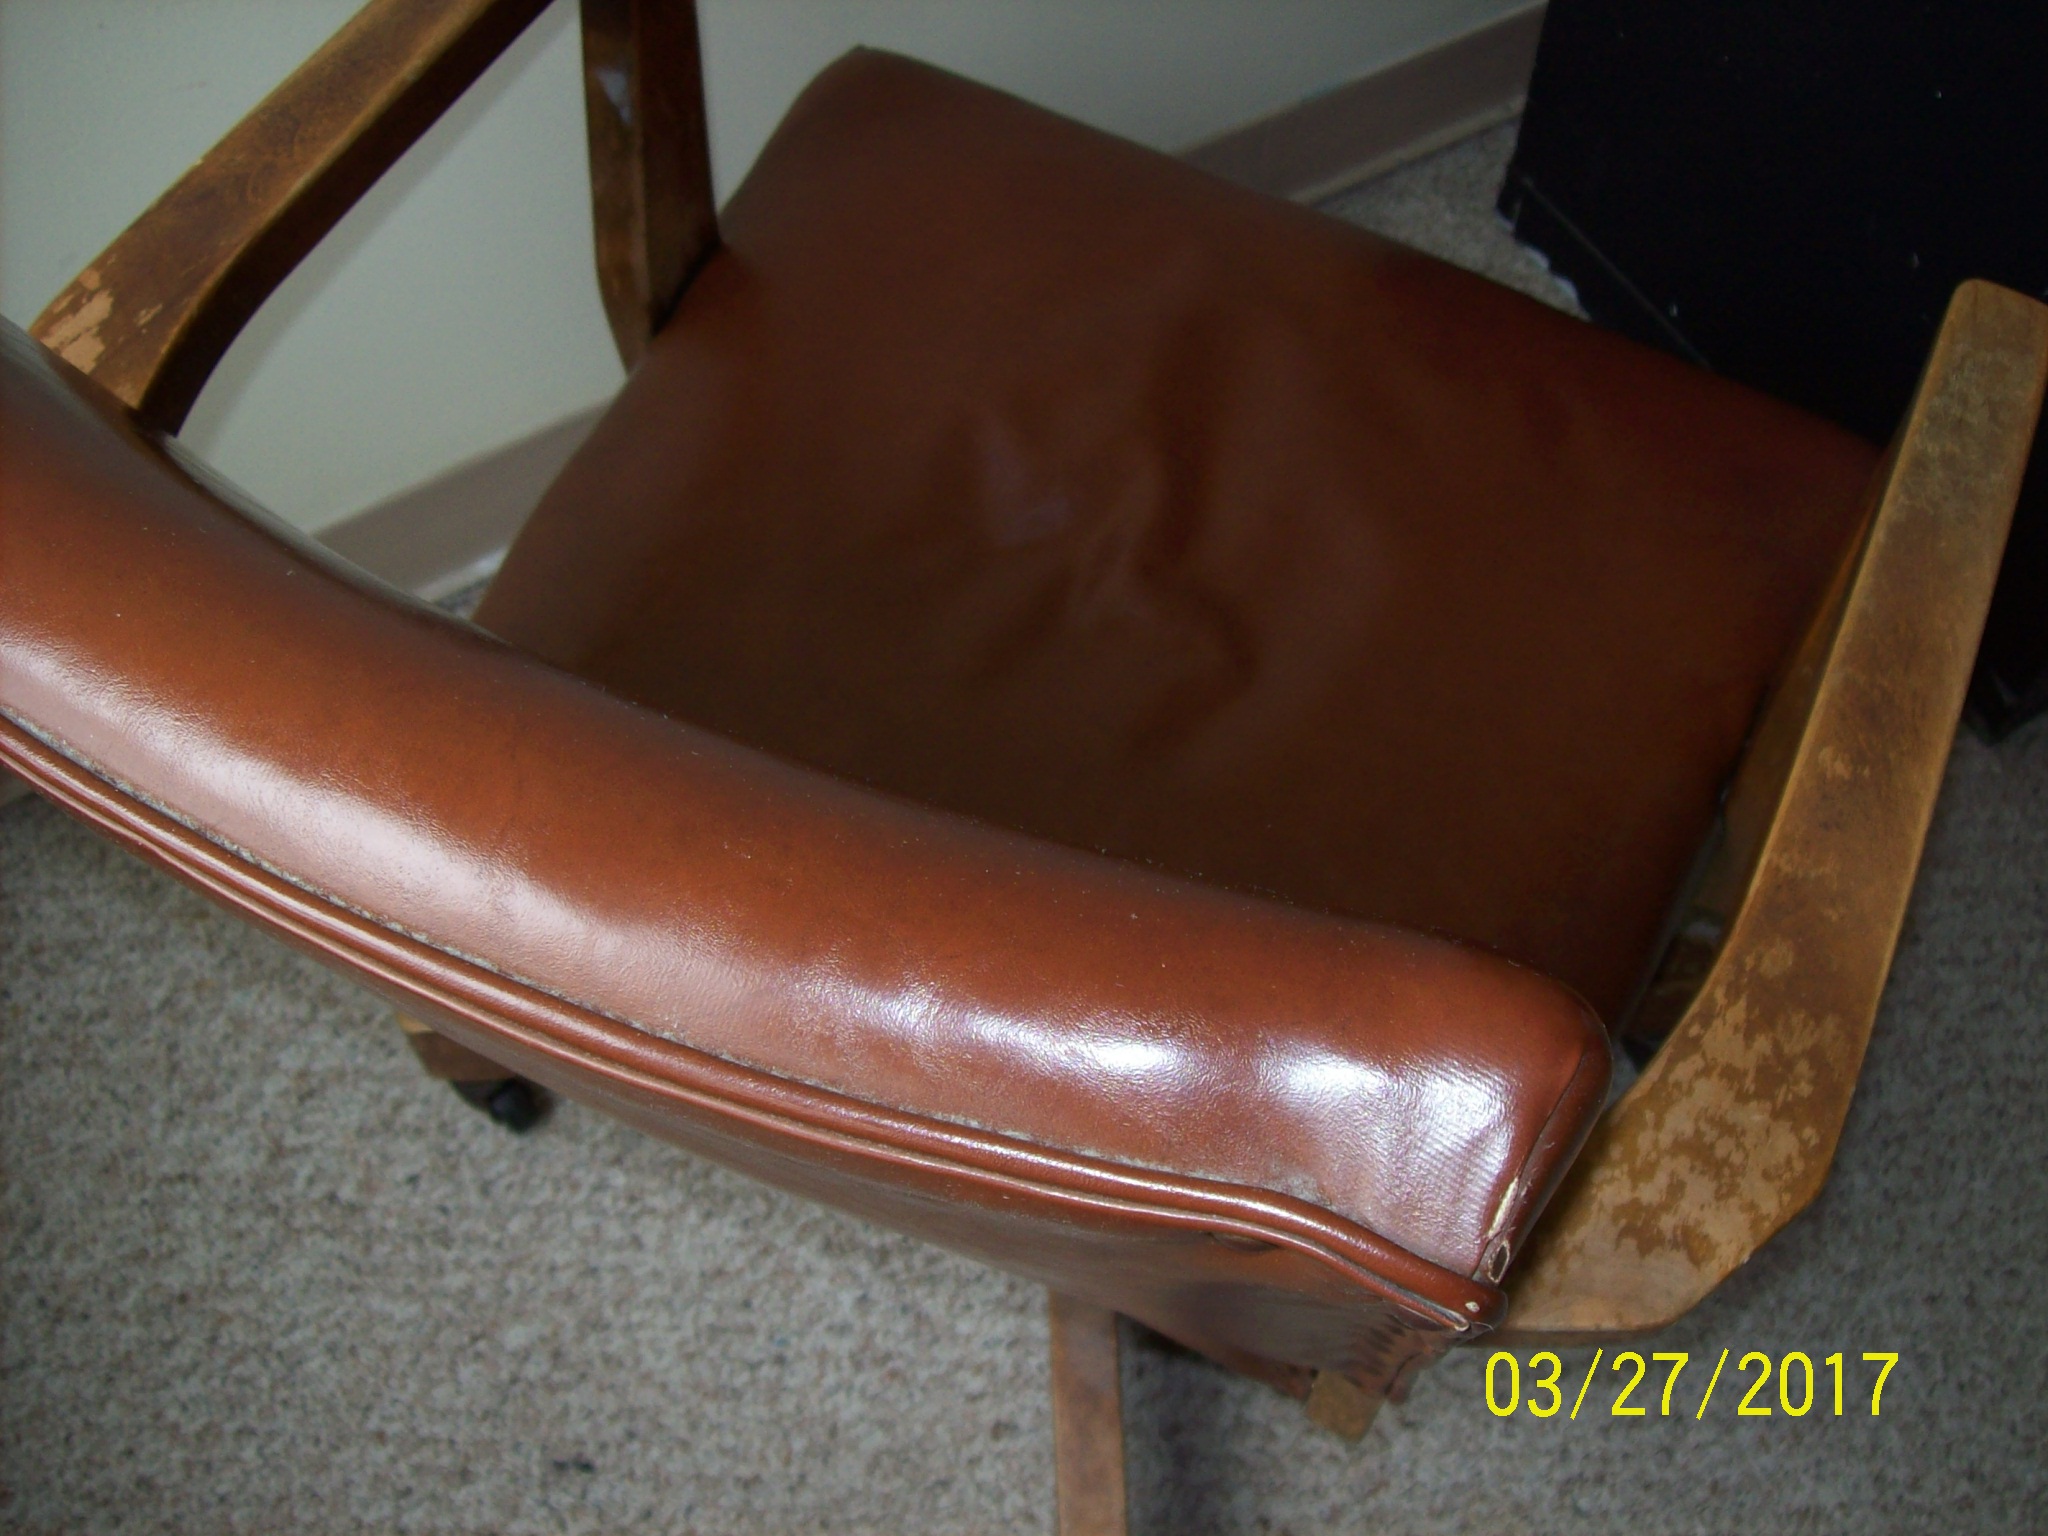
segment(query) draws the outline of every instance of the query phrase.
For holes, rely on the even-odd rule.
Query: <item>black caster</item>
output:
[[[524,1133],[545,1118],[549,1105],[545,1092],[523,1078],[508,1077],[489,1080],[456,1081],[450,1085],[464,1101],[482,1111],[498,1124],[515,1133]]]

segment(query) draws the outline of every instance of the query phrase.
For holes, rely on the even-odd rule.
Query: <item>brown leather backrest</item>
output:
[[[467,1041],[715,1155],[1129,1310],[1206,1347],[1350,1369],[1487,1320],[1501,1270],[1599,1107],[1606,1075],[1605,1037],[1577,999],[1544,978],[1457,945],[1227,894],[982,826],[786,764],[629,704],[371,584],[232,502],[86,381],[10,330],[0,420],[0,756],[70,806],[250,915],[365,977]]]

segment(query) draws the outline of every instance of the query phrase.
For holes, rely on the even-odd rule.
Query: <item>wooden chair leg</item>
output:
[[[1059,1536],[1125,1536],[1128,1527],[1117,1316],[1112,1311],[1056,1293],[1050,1293],[1051,1379]]]
[[[1370,1392],[1342,1374],[1332,1371],[1318,1371],[1305,1410],[1311,1421],[1347,1440],[1358,1441],[1364,1437],[1386,1399],[1384,1395]]]
[[[523,1132],[539,1122],[546,1112],[546,1101],[540,1089],[481,1054],[444,1037],[422,1022],[401,1013],[395,1015],[425,1073],[434,1079],[448,1082],[461,1098],[513,1132]]]

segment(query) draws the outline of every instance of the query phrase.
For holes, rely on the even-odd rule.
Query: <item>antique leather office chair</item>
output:
[[[346,207],[541,7],[536,0],[377,0],[6,346],[0,456],[0,761],[131,848],[374,987],[450,1043],[756,1175],[1042,1280],[1052,1289],[1063,1523],[1075,1530],[1122,1520],[1112,1309],[1290,1391],[1352,1430],[1432,1356],[1495,1327],[1570,1339],[1649,1331],[1684,1312],[1815,1195],[1832,1155],[1904,908],[2040,400],[2048,310],[1980,283],[1960,291],[1892,453],[1431,261],[908,61],[856,53],[811,85],[720,219],[713,219],[690,7],[609,0],[584,6],[600,276],[630,381],[533,518],[470,627],[388,591],[242,504],[170,435],[237,328]],[[1656,1055],[1604,1117],[1611,1028]]]

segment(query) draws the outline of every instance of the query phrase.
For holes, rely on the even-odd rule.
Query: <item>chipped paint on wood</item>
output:
[[[1727,855],[1750,865],[1726,939],[1697,996],[1650,1067],[1597,1128],[1512,1280],[1508,1333],[1561,1340],[1649,1332],[1684,1314],[1820,1193],[1854,1090],[1943,772],[2048,371],[2048,308],[1982,282],[1959,289],[1885,477],[1882,496],[1839,609],[1816,622],[1819,665],[1810,693],[1792,687],[1759,729],[1758,741],[1792,739],[1756,847]]]
[[[92,373],[107,347],[100,330],[114,311],[114,295],[111,290],[98,288],[97,275],[88,270],[75,286],[64,295],[38,325],[36,337],[74,367],[85,373]],[[85,297],[74,309],[68,305],[78,302],[74,296]],[[85,282],[87,275],[95,278],[91,285]]]
[[[32,324],[30,335],[95,380],[158,430],[175,432],[229,343],[277,284],[373,181],[545,7],[545,0],[368,0],[361,10],[117,237]]]

